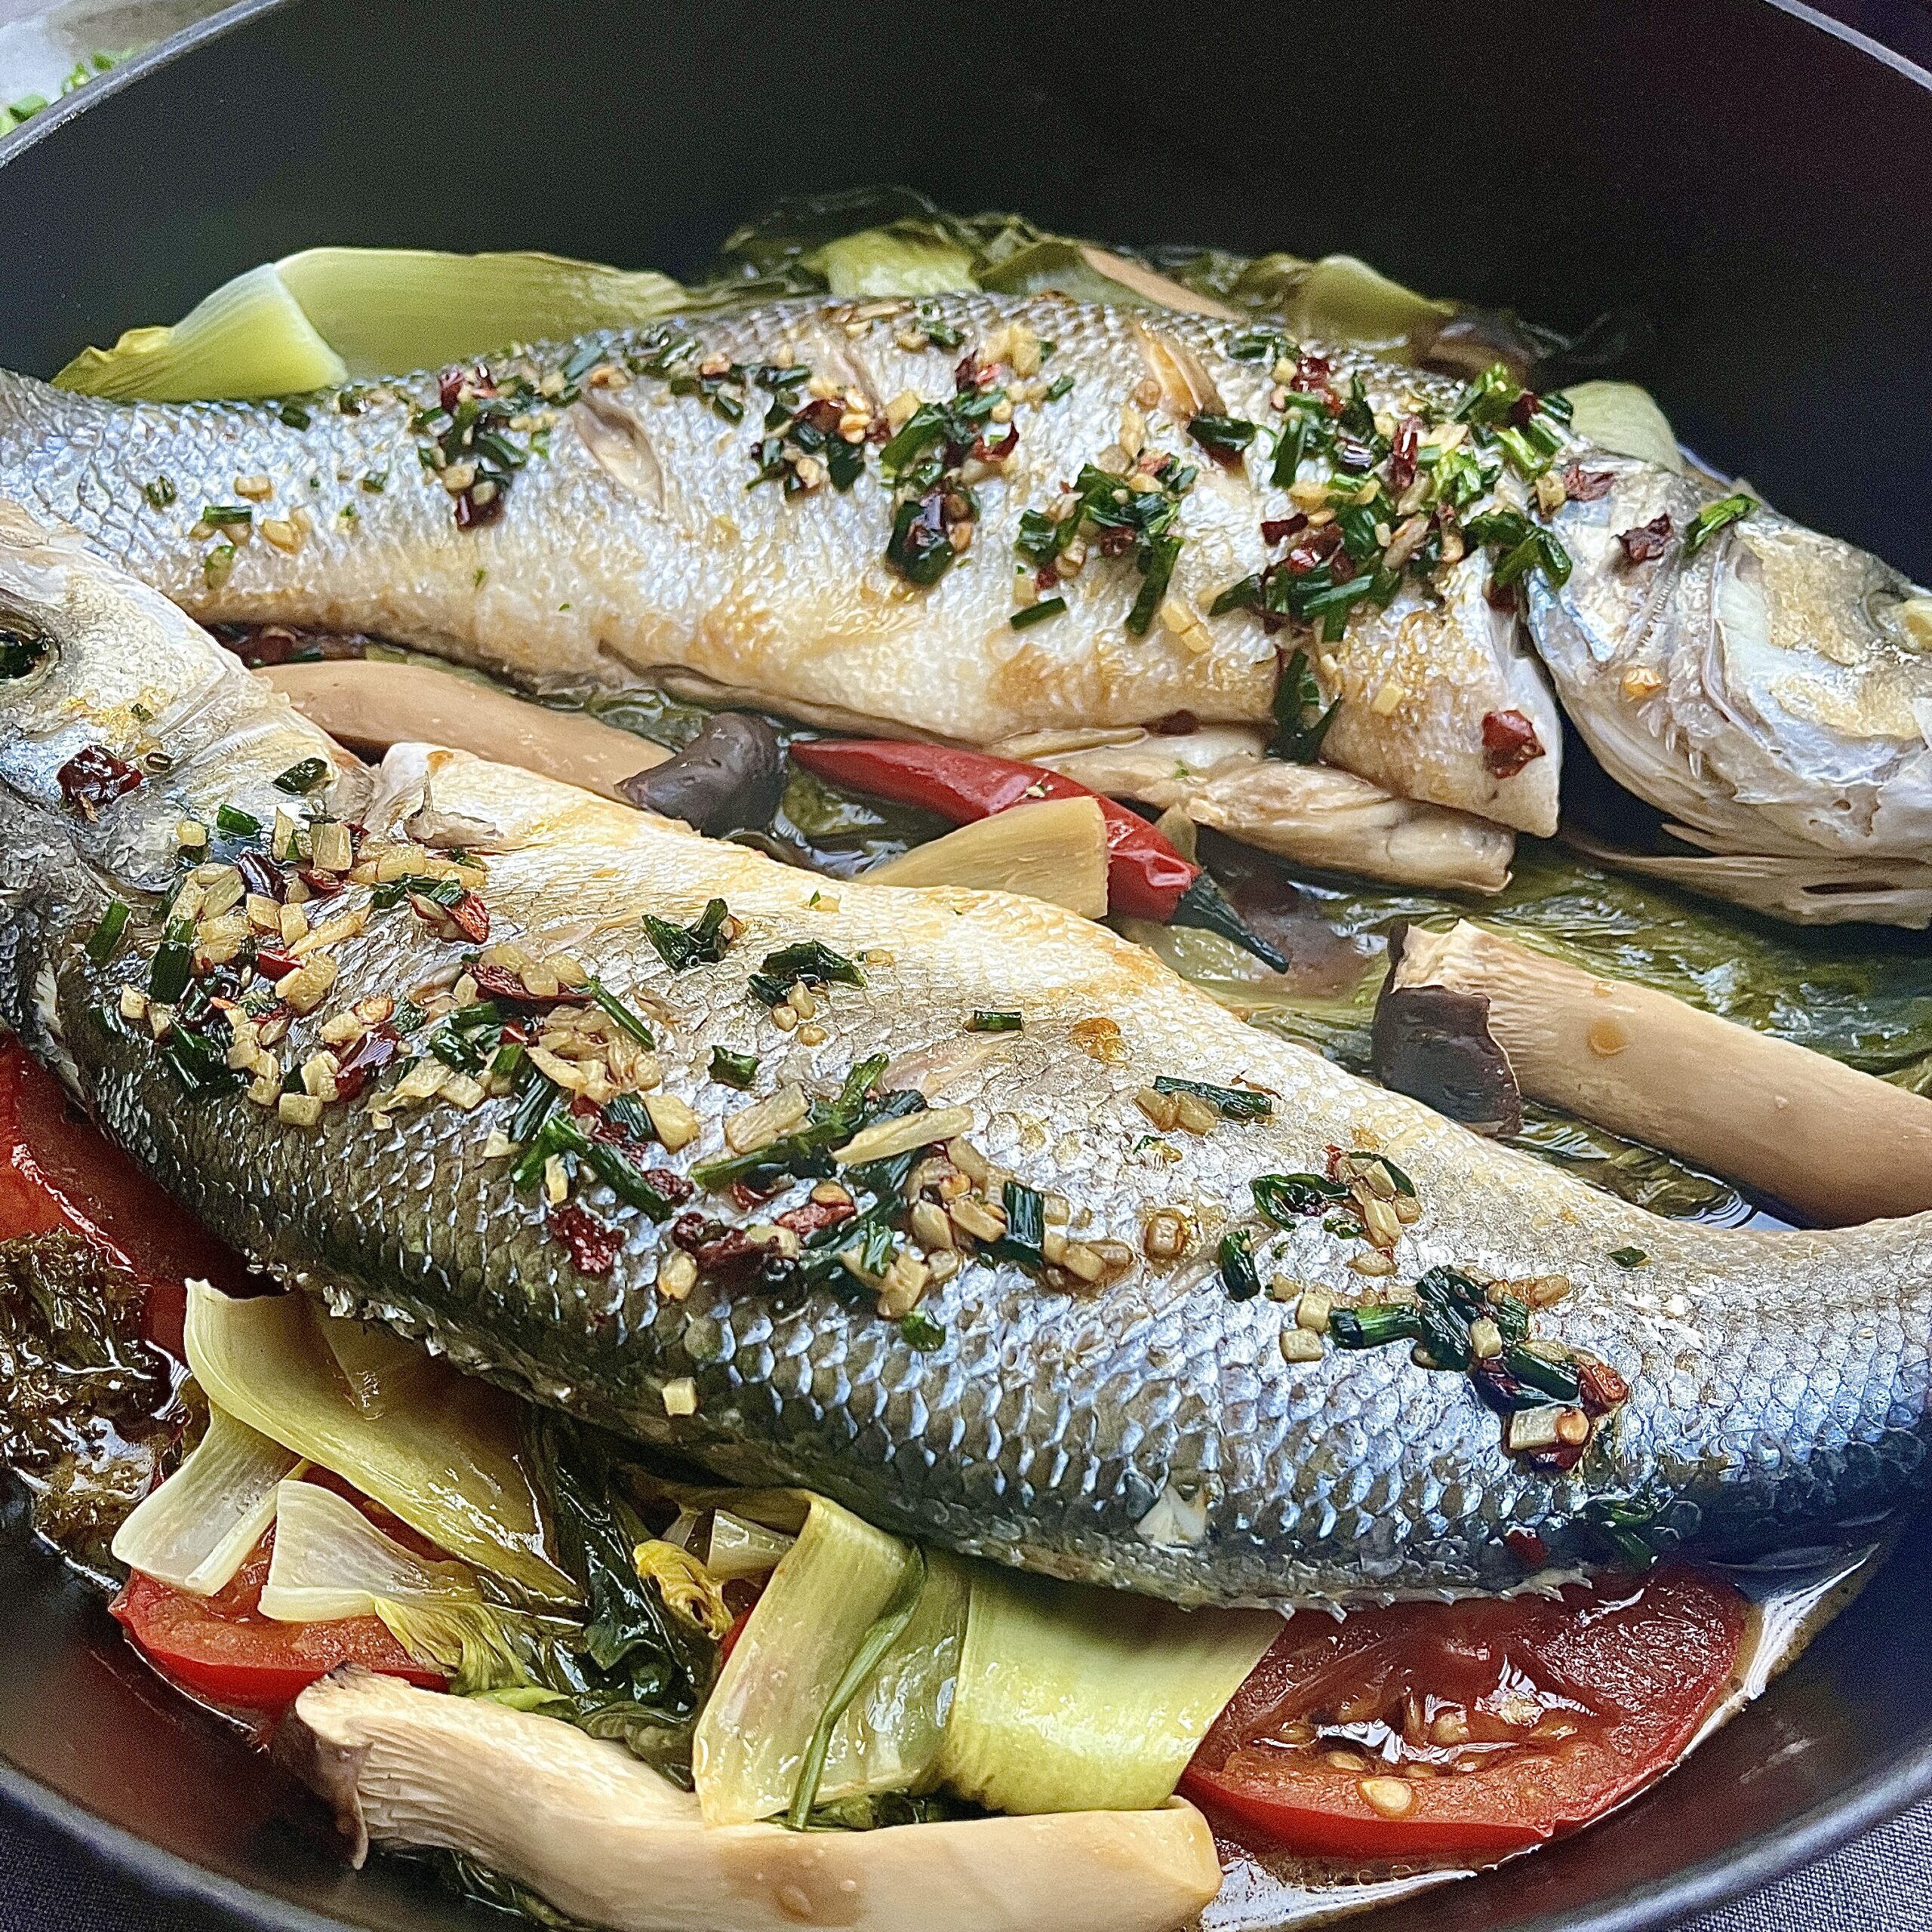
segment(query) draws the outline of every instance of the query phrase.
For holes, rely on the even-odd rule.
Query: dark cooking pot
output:
[[[790,190],[905,180],[955,205],[1022,208],[1053,226],[1100,236],[1356,251],[1402,279],[1576,328],[1604,309],[1634,305],[1657,326],[1638,366],[1690,443],[1787,509],[1932,578],[1932,459],[1924,384],[1932,359],[1932,81],[1803,10],[1749,0],[1555,8],[1526,0],[1364,0],[1340,8],[985,1],[969,8],[515,0],[252,0],[31,123],[0,155],[0,364],[43,373],[128,325],[170,318],[243,266],[321,242],[532,248],[688,272],[732,223]],[[1932,1670],[1922,1639],[1932,1549],[1915,1537],[1770,1695],[1651,1794],[1602,1827],[1495,1875],[1354,1922],[1367,1930],[1651,1927],[1775,1876],[1932,1789]],[[57,1822],[161,1889],[226,1905],[260,1927],[441,1927],[473,1921],[409,1867],[380,1863],[352,1880],[310,1815],[237,1740],[172,1699],[117,1640],[99,1604],[13,1534],[0,1541],[0,1796]],[[1904,6],[1863,8],[1868,23],[1907,45],[1926,20]]]

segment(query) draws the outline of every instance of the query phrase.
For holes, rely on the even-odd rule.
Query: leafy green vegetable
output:
[[[410,1398],[376,1416],[364,1412],[349,1393],[306,1297],[294,1294],[231,1300],[204,1282],[190,1281],[186,1334],[189,1364],[211,1401],[281,1447],[341,1476],[449,1552],[540,1600],[569,1601],[572,1580],[549,1560],[543,1513],[527,1461],[518,1454],[512,1404],[497,1392],[441,1364],[426,1371]]]
[[[796,1543],[780,1561],[732,1653],[698,1726],[697,1790],[707,1824],[743,1823],[782,1812],[798,1795],[815,1746],[823,1746],[814,1793],[822,1804],[873,1791],[903,1790],[922,1783],[938,1750],[967,1614],[963,1567],[935,1553],[920,1568],[909,1608],[904,1599],[915,1552],[822,1497],[792,1498],[807,1511]],[[776,1520],[755,1494],[734,1506],[745,1514]],[[875,1654],[857,1684],[851,1681],[869,1637]]]
[[[1084,1809],[1141,1810],[1164,1801],[1208,1727],[1281,1630],[1272,1613],[1179,1609],[1148,1599],[1072,1585],[984,1564],[971,1565],[971,1596],[957,1685],[935,1776],[959,1795],[1004,1812],[1031,1814]]]

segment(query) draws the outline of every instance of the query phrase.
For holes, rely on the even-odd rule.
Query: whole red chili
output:
[[[1146,819],[1049,768],[974,751],[900,741],[813,740],[793,743],[789,755],[807,770],[835,784],[933,811],[957,824],[969,823],[1033,800],[1080,797],[1094,798],[1103,814],[1109,851],[1109,888],[1111,909],[1128,916],[1204,928],[1226,937],[1279,971],[1287,970],[1286,958],[1247,928],[1209,874],[1184,857]]]
[[[1519,711],[1512,709],[1485,715],[1481,724],[1485,766],[1496,777],[1506,780],[1546,753],[1533,722]]]

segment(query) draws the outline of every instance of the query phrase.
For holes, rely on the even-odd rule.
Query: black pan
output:
[[[251,0],[31,123],[0,155],[0,364],[48,374],[82,343],[181,312],[215,283],[257,261],[321,242],[531,248],[690,272],[731,224],[789,191],[905,180],[950,204],[1014,208],[1078,233],[1358,253],[1401,278],[1575,328],[1610,308],[1635,306],[1657,328],[1637,367],[1690,443],[1796,515],[1871,545],[1923,580],[1931,577],[1932,78],[1804,8],[1757,0],[1607,0],[1564,8],[1522,0],[1357,0],[1353,6],[1109,5],[625,4],[625,0]],[[1932,1669],[1923,1640],[1932,1547],[1915,1535],[1786,1679],[1662,1786],[1603,1826],[1484,1878],[1353,1922],[1366,1932],[1638,1932],[1764,1883],[1932,1790]],[[0,1527],[0,1801],[52,1820],[162,1891],[194,1897],[260,1927],[447,1927],[476,1922],[410,1867],[383,1863],[350,1879],[312,1815],[238,1742],[171,1697],[118,1641],[95,1600]],[[1864,26],[1901,47],[1932,41],[1925,14],[1901,2],[1858,8]]]

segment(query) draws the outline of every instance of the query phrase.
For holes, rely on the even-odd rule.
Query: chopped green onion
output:
[[[1700,509],[1687,528],[1683,546],[1686,556],[1695,555],[1716,534],[1743,518],[1758,506],[1749,495],[1740,491],[1714,501]]]
[[[201,515],[201,521],[212,527],[252,525],[254,512],[249,506],[230,504],[205,504]]]
[[[1002,1197],[1008,1223],[1006,1235],[992,1244],[990,1251],[998,1258],[1013,1260],[1037,1270],[1044,1267],[1044,1195],[1016,1180],[1009,1180],[1005,1184]]]
[[[1378,1348],[1401,1341],[1419,1340],[1422,1333],[1420,1309],[1401,1304],[1366,1305],[1358,1309],[1334,1309],[1330,1315],[1329,1337],[1339,1347],[1349,1349]]]
[[[966,1030],[971,1032],[991,1034],[1014,1032],[1023,1030],[1023,1015],[1018,1011],[978,1010],[973,1014],[968,1022]]]
[[[1217,458],[1236,463],[1258,433],[1257,426],[1251,421],[1225,415],[1204,412],[1194,416],[1187,426],[1190,438]]]
[[[259,833],[262,828],[261,821],[251,814],[230,804],[224,804],[218,808],[216,817],[217,830],[229,835],[246,837]]]
[[[150,506],[158,510],[171,507],[177,500],[177,492],[172,478],[162,473],[142,486],[142,494]]]
[[[788,990],[792,984],[801,981],[809,983],[835,982],[860,987],[866,984],[863,971],[856,964],[820,941],[815,940],[795,943],[768,954],[761,962],[761,976],[782,984]]]
[[[1340,706],[1339,695],[1324,710],[1321,709],[1322,694],[1304,649],[1294,651],[1281,673],[1272,705],[1278,730],[1269,755],[1284,761],[1309,764],[1316,760],[1324,738]],[[1317,713],[1311,722],[1307,715],[1311,709]]]
[[[709,1075],[713,1080],[743,1091],[749,1089],[756,1078],[759,1057],[753,1054],[734,1052],[721,1047],[713,1047],[710,1057]]]
[[[1632,1269],[1647,1265],[1649,1258],[1646,1251],[1632,1245],[1611,1251],[1609,1258],[1620,1266],[1626,1269]]]
[[[302,760],[278,774],[272,781],[276,789],[290,795],[303,795],[314,790],[322,782],[328,770],[328,761],[318,756]]]
[[[943,1345],[947,1331],[943,1324],[916,1309],[902,1319],[900,1329],[903,1338],[913,1348],[922,1352],[934,1351]]]
[[[1156,1076],[1152,1084],[1156,1092],[1164,1094],[1189,1094],[1213,1103],[1224,1118],[1232,1121],[1248,1121],[1270,1116],[1274,1107],[1271,1097],[1251,1090],[1234,1088],[1163,1075]]]
[[[1252,1254],[1251,1231],[1245,1229],[1234,1229],[1223,1235],[1218,1249],[1219,1272],[1229,1299],[1243,1302],[1256,1298],[1261,1293],[1261,1284]]]
[[[97,966],[106,965],[117,949],[128,922],[131,908],[125,903],[116,900],[108,906],[85,943],[85,951],[90,961]]]
[[[592,1000],[625,1032],[646,1048],[654,1048],[656,1043],[654,1032],[626,1003],[605,988],[599,980],[593,978],[589,982]]]
[[[1067,608],[1065,596],[1056,595],[1014,613],[1009,619],[1011,627],[1016,631],[1023,631],[1065,612]]]
[[[285,402],[278,411],[278,420],[285,426],[297,430],[306,429],[310,426],[312,420],[309,411],[295,402]]]
[[[194,921],[186,918],[170,918],[165,925],[163,938],[151,963],[148,990],[151,1000],[170,1005],[178,1001],[188,986],[192,966]]]
[[[1580,1399],[1580,1386],[1576,1371],[1569,1364],[1557,1361],[1525,1344],[1507,1349],[1503,1358],[1503,1368],[1518,1381],[1540,1391],[1558,1403],[1574,1404]]]
[[[1126,620],[1126,629],[1131,635],[1141,636],[1147,633],[1165,597],[1183,543],[1183,538],[1171,533],[1154,537],[1146,546],[1149,560],[1140,592]]]
[[[1349,1192],[1345,1186],[1314,1173],[1258,1175],[1251,1183],[1255,1207],[1269,1220],[1283,1228],[1291,1225],[1294,1219],[1321,1214],[1333,1203],[1346,1198]]]

